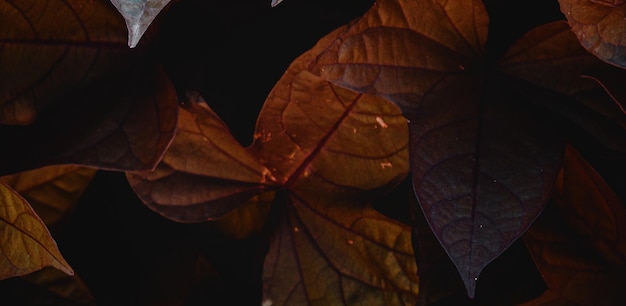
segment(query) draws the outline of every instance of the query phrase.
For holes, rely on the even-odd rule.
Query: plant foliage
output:
[[[618,305],[623,298],[626,249],[624,238],[626,182],[626,91],[626,3],[622,1],[569,0],[533,1],[512,7],[492,0],[381,0],[339,5],[297,0],[242,4],[214,1],[49,0],[45,1],[4,0],[0,2],[0,132],[5,144],[0,165],[0,288],[27,304],[116,305],[124,292],[106,297],[98,285],[104,277],[73,267],[82,252],[53,239],[91,226],[81,213],[92,207],[124,199],[138,205],[116,206],[104,231],[123,234],[138,258],[121,256],[122,248],[107,246],[95,232],[81,242],[109,260],[121,257],[127,267],[148,272],[134,295],[138,304],[163,305],[204,304],[217,300],[258,305]],[[286,15],[291,22],[332,24],[326,28],[278,35],[290,25],[269,23],[278,39],[296,35],[306,42],[294,42],[290,54],[267,50],[272,44],[245,41],[236,35],[257,35],[251,23]],[[246,70],[257,70],[263,61],[249,61],[254,53],[275,55],[278,74],[261,70],[267,91],[257,103],[237,100],[237,91],[253,90],[256,80],[245,83]],[[514,279],[534,284],[524,289],[515,288]],[[536,15],[530,17],[511,11],[521,7]],[[213,42],[208,49],[201,48],[203,39]],[[40,293],[20,295],[28,287]],[[143,224],[137,212],[149,217]]]

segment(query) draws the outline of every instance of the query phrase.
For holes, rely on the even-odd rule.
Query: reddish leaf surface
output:
[[[618,305],[623,301],[623,293],[626,287],[621,279],[626,271],[626,240],[625,236],[626,210],[616,195],[597,172],[592,168],[576,150],[568,146],[562,171],[557,182],[556,200],[537,221],[524,236],[524,240],[533,254],[535,261],[543,276],[548,288],[543,296],[525,305]]]
[[[128,174],[131,185],[148,206],[170,219],[185,222],[197,222],[217,218],[236,208],[252,196],[267,190],[277,190],[278,194],[272,205],[284,210],[265,262],[264,300],[275,305],[287,305],[295,301],[312,305],[323,299],[345,304],[368,302],[414,304],[417,293],[417,269],[411,248],[409,228],[378,213],[367,203],[396,185],[408,172],[407,123],[397,107],[381,99],[337,87],[303,69],[318,49],[301,55],[290,67],[268,96],[259,116],[253,144],[246,148],[241,147],[218,117],[199,99],[180,113],[178,134],[161,163],[154,172]],[[256,225],[246,222],[239,227],[250,228]],[[262,219],[262,214],[241,220]],[[324,268],[324,276],[316,272],[318,268]],[[298,245],[298,249],[290,249],[288,245]],[[339,280],[343,286],[334,287]],[[294,230],[303,236],[292,235]]]
[[[41,269],[48,266],[58,269],[71,276],[75,273],[63,258],[58,249],[56,243],[50,234],[46,226],[22,197],[4,183],[0,183],[0,226],[1,230],[0,245],[2,252],[0,256],[0,279],[24,275]]]
[[[144,50],[128,50],[125,44],[123,20],[110,4],[97,1],[55,1],[30,6],[24,1],[0,2],[1,19],[8,24],[0,28],[0,40],[2,44],[0,64],[3,68],[0,85],[0,122],[7,124],[31,124],[27,126],[1,126],[0,134],[7,143],[18,144],[1,153],[2,159],[15,161],[3,164],[0,170],[2,174],[13,173],[57,163],[73,163],[102,168],[128,171],[152,169],[156,164],[171,141],[176,124],[177,100],[175,90],[162,69],[152,62]]]
[[[622,68],[626,68],[626,3],[622,0],[559,0],[561,10],[565,15],[572,30],[576,35],[581,45],[587,50],[602,60],[608,63]]]
[[[142,173],[127,173],[131,185],[145,204],[153,210],[170,219],[181,222],[201,222],[223,216],[251,197],[260,193],[274,181],[270,172],[256,157],[241,146],[230,134],[228,129],[217,115],[204,104],[196,104],[189,110],[181,109],[179,113],[178,128],[172,145],[155,171]]]
[[[353,24],[326,50],[312,62],[311,71],[333,82],[362,92],[373,93],[396,103],[410,120],[411,167],[416,193],[431,227],[460,272],[469,296],[473,296],[476,282],[482,269],[520,237],[543,208],[560,164],[563,144],[538,121],[527,107],[528,100],[518,99],[512,82],[483,63],[493,60],[485,56],[484,45],[486,41],[488,18],[481,1],[400,1],[388,0],[378,2],[364,17]]]
[[[21,195],[31,206],[46,225],[51,225],[56,223],[62,218],[72,209],[96,173],[95,169],[87,168],[74,165],[58,165],[22,172],[17,174],[0,177],[0,183],[4,183]]]
[[[310,60],[312,53],[306,53],[294,62],[270,94],[261,112],[257,126],[257,138],[252,147],[264,161],[276,166],[272,170],[290,192],[286,200],[287,212],[271,243],[264,267],[264,302],[279,305],[328,303],[341,305],[356,304],[414,304],[418,292],[415,260],[411,249],[409,228],[386,217],[364,204],[391,186],[395,186],[407,173],[407,156],[406,121],[395,106],[384,101],[336,87],[304,70],[304,64]]]

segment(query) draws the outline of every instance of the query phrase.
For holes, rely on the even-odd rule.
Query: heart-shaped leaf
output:
[[[94,169],[72,165],[59,165],[57,166],[50,166],[6,176],[0,177],[0,183],[4,183],[21,195],[31,206],[46,225],[51,225],[57,223],[74,206],[85,189],[91,181],[96,172]]]
[[[581,45],[587,50],[603,61],[622,68],[626,68],[626,2],[622,0],[558,0],[561,10],[567,19],[572,31],[575,33]]]
[[[407,122],[396,106],[379,98],[361,94],[335,86],[305,70],[306,63],[324,47],[320,46],[296,59],[270,93],[260,113],[252,145],[243,149],[229,133],[228,129],[206,104],[198,99],[180,113],[178,134],[155,172],[128,174],[129,182],[147,205],[168,218],[184,222],[196,222],[217,218],[238,207],[248,198],[265,190],[278,192],[273,202],[273,210],[282,212],[265,265],[264,302],[281,305],[296,301],[308,305],[326,299],[345,304],[373,302],[414,304],[417,293],[417,269],[411,248],[409,228],[378,213],[367,203],[399,183],[408,173]],[[284,248],[297,243],[302,248],[292,251]],[[340,279],[344,286],[328,291]],[[326,274],[313,273],[314,269],[322,267]],[[255,227],[251,223],[239,227]],[[293,236],[294,230],[303,236]],[[283,261],[285,255],[294,257]],[[345,262],[350,257],[355,262]]]
[[[620,279],[626,271],[626,211],[620,200],[602,178],[573,147],[567,146],[563,168],[559,176],[556,187],[556,201],[547,207],[544,213],[524,236],[524,241],[528,245],[548,287],[543,296],[524,305],[551,305],[555,304],[590,305],[619,305],[623,300],[624,284]]]
[[[379,2],[311,63],[311,71],[335,83],[365,93],[372,93],[395,102],[410,121],[411,167],[416,195],[431,227],[460,272],[469,296],[473,296],[476,282],[482,269],[522,235],[544,206],[559,167],[563,146],[561,141],[536,119],[526,100],[516,98],[515,81],[502,77],[499,71],[492,69],[484,50],[487,34],[488,17],[481,1],[416,1],[386,0]]]
[[[128,31],[128,46],[132,48],[136,47],[141,38],[152,22],[163,8],[169,4],[170,0],[110,0],[125,20]]]
[[[48,266],[54,267],[70,275],[74,274],[73,270],[61,255],[54,240],[50,234],[46,226],[22,197],[4,183],[0,183],[0,226],[2,235],[0,239],[0,246],[3,251],[0,257],[0,279],[24,275],[41,269]]]

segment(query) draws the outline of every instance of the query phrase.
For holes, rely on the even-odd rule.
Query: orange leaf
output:
[[[2,250],[0,257],[0,279],[23,275],[39,270],[47,266],[52,266],[70,275],[75,273],[63,258],[58,249],[46,226],[30,207],[26,201],[14,191],[3,183],[0,183],[0,224],[2,236],[0,240],[0,246]]]

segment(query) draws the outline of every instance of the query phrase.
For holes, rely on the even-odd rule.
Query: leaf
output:
[[[525,34],[500,60],[500,70],[513,77],[525,81],[563,96],[559,99],[535,99],[536,102],[573,122],[609,148],[626,153],[626,118],[622,109],[619,83],[626,75],[626,71],[603,63],[582,48],[564,21],[557,21],[540,26]],[[537,90],[527,87],[520,91],[525,95],[538,95]]]
[[[608,63],[626,69],[626,4],[623,0],[558,0],[561,10],[567,19],[572,31],[575,33],[581,45],[591,53],[600,59]]]
[[[6,143],[19,144],[0,152],[1,159],[14,161],[0,166],[0,174],[15,173],[48,165],[71,163],[125,171],[146,170],[154,167],[171,141],[176,124],[178,100],[173,86],[164,71],[145,50],[129,50],[125,45],[123,23],[111,5],[103,5],[103,1],[67,1],[54,0],[32,6],[24,1],[0,2],[0,12],[8,24],[0,28],[0,42],[4,46],[0,51],[0,64],[3,68],[0,85],[0,122],[8,125],[0,125],[0,135]]]
[[[626,288],[621,280],[626,270],[626,239],[624,235],[626,223],[626,210],[617,196],[600,176],[573,147],[567,146],[563,168],[559,176],[556,188],[556,200],[537,221],[524,236],[524,240],[529,247],[548,287],[548,291],[540,298],[525,305],[543,305],[557,303],[571,305],[617,305],[623,301],[623,293]]]
[[[416,269],[410,239],[410,232],[407,226],[383,217],[373,209],[352,209],[324,203],[318,203],[313,199],[305,200],[293,195],[288,202],[290,207],[287,217],[282,220],[279,228],[271,243],[264,267],[264,305],[304,305],[317,304],[340,305],[414,305],[418,291]]]
[[[457,268],[465,284],[468,295],[472,297],[481,271],[523,234],[544,206],[559,168],[563,145],[558,136],[537,119],[527,100],[516,98],[515,81],[506,78],[486,64],[491,60],[484,49],[487,35],[488,15],[480,1],[416,1],[382,0],[350,27],[310,64],[310,71],[332,82],[365,93],[371,93],[395,102],[410,121],[410,136],[411,172],[417,197],[431,227]]]
[[[95,174],[95,169],[87,168],[74,165],[59,165],[57,166],[51,166],[6,176],[0,177],[0,183],[4,183],[22,196],[30,205],[47,226],[57,223],[75,205]]]
[[[2,236],[0,240],[0,246],[3,251],[0,257],[0,279],[23,275],[51,266],[60,270],[71,276],[75,273],[63,258],[58,249],[46,226],[30,207],[27,202],[4,183],[0,183],[0,217],[0,224]]]
[[[397,107],[381,99],[335,86],[303,69],[319,48],[296,59],[271,91],[259,115],[252,145],[243,149],[230,134],[227,128],[201,99],[192,94],[192,104],[180,110],[179,127],[174,142],[155,171],[127,175],[131,185],[145,203],[169,219],[186,222],[199,222],[220,217],[238,208],[251,197],[266,191],[276,193],[271,210],[283,216],[269,252],[273,254],[290,252],[275,242],[283,240],[306,245],[304,250],[298,250],[299,262],[287,261],[270,256],[266,260],[267,271],[281,270],[285,273],[272,273],[264,275],[264,301],[278,305],[295,300],[314,305],[317,298],[327,294],[329,298],[342,303],[361,303],[373,301],[414,304],[418,289],[417,269],[411,248],[409,227],[392,220],[372,209],[370,203],[400,182],[408,174],[407,123]],[[336,282],[340,276],[346,287],[328,293],[321,287]],[[301,270],[325,266],[329,274],[324,275],[312,274]],[[293,229],[293,225],[306,234],[304,241],[289,234]],[[302,289],[287,297],[293,288],[293,282],[300,283]],[[359,261],[345,262],[345,257],[357,255]],[[256,226],[245,221],[238,226],[248,229]],[[256,219],[265,217],[257,213]]]
[[[147,206],[165,217],[180,222],[202,222],[220,217],[224,215],[253,196],[259,194],[266,188],[263,184],[271,184],[272,178],[269,170],[247,151],[229,134],[228,129],[215,113],[207,107],[203,107],[199,104],[189,110],[183,109],[179,110],[178,129],[172,144],[155,171],[140,173],[127,173],[128,180],[135,191]]]
[[[284,0],[272,0],[271,2],[271,6],[274,7],[275,7],[283,1]]]
[[[26,127],[0,127],[0,133],[8,143],[21,143],[1,153],[2,159],[15,161],[0,166],[0,174],[14,173],[53,164],[78,164],[107,170],[134,171],[153,169],[162,157],[172,140],[176,126],[178,107],[176,92],[160,67],[142,67],[135,69],[130,68],[124,77],[119,77],[110,85],[117,90],[109,90],[106,85],[86,91],[81,95],[72,98],[71,104]],[[73,113],[82,113],[79,118]],[[76,130],[76,126],[86,127]],[[91,103],[80,103],[87,100]],[[22,139],[29,139],[25,143]]]
[[[12,1],[2,0],[0,4],[0,42],[4,46],[0,51],[0,66],[3,70],[0,80],[0,123],[25,125],[33,123],[41,112],[59,99],[81,86],[86,85],[110,76],[112,72],[128,64],[128,52],[120,50],[119,45],[124,46],[124,26],[114,9],[102,1],[58,0],[33,3],[29,1]]]
[[[124,18],[128,29],[128,46],[132,48],[136,47],[141,38],[152,22],[161,11],[171,0],[110,0]]]
[[[328,303],[341,305],[356,304],[415,304],[418,287],[418,280],[410,242],[410,231],[408,227],[386,217],[372,209],[368,202],[399,182],[406,176],[407,166],[406,120],[393,105],[368,95],[362,95],[333,86],[303,69],[316,49],[296,59],[270,93],[257,122],[257,136],[251,148],[267,163],[284,188],[290,190],[283,203],[279,202],[274,205],[286,205],[287,212],[274,235],[264,267],[264,304],[280,305]]]

